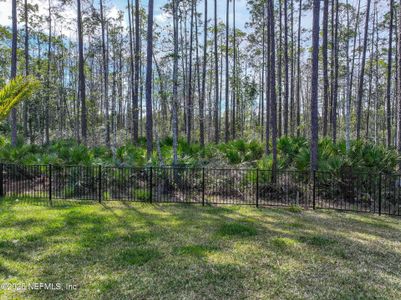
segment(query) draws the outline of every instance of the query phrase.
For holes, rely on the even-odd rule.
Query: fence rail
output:
[[[50,203],[58,199],[72,199],[103,202],[111,200],[161,203],[165,202],[211,204],[225,204],[267,206],[286,206],[297,205],[307,208],[319,209],[320,208],[394,215],[401,216],[401,174],[377,174],[359,173],[350,171],[339,174],[317,171],[312,173],[286,170],[277,171],[254,169],[221,169],[178,167],[154,167],[136,168],[120,167],[33,165],[0,164],[0,196],[11,196],[39,198],[47,198]]]

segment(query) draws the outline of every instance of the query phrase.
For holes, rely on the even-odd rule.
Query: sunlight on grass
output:
[[[207,207],[173,204],[117,203],[89,204],[65,203],[59,206],[49,207],[46,203],[6,200],[0,201],[0,283],[58,282],[78,285],[78,289],[56,291],[42,290],[18,291],[0,290],[0,299],[143,299],[147,298],[192,299],[196,298],[235,299],[249,298],[272,299],[401,299],[401,219],[322,211],[294,211],[290,209],[259,209],[235,206],[219,207]]]
[[[214,251],[218,250],[218,248],[204,245],[187,245],[189,246],[184,246],[177,249],[176,250],[177,254],[180,255],[188,255],[198,257],[204,257],[208,254]]]
[[[279,238],[275,238],[272,240],[272,244],[278,248],[278,249],[283,250],[290,249],[296,245],[297,243],[297,241],[293,239],[287,238],[277,237]]]

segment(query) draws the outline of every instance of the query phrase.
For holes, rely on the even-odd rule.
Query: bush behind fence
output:
[[[401,174],[373,174],[352,172],[352,169],[337,175],[329,172],[316,171],[311,174],[307,172],[284,170],[277,171],[254,169],[221,169],[178,167],[155,167],[135,168],[92,166],[69,166],[0,164],[0,196],[46,198],[51,202],[58,199],[70,199],[94,201],[109,201],[166,202],[212,204],[225,204],[267,206],[287,206],[296,205],[308,208],[320,208],[367,212],[401,216]]]

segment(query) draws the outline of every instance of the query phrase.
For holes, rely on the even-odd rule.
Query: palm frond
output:
[[[21,76],[18,76],[12,80],[5,86],[0,90],[0,121],[6,118],[12,108],[16,106],[20,102],[26,99],[34,92],[39,88],[40,84],[38,80],[32,76],[25,77]]]

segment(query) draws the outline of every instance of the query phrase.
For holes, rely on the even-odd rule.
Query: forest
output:
[[[401,0],[0,0],[0,299],[388,299],[401,300]]]
[[[4,18],[0,26],[0,88],[17,76],[34,77],[40,84],[35,85],[35,92],[12,110],[7,120],[1,123],[0,161],[30,164],[99,164],[123,166],[166,165],[189,165],[223,167],[232,165],[268,169],[322,170],[339,172],[348,166],[360,171],[396,171],[400,161],[401,139],[401,10],[395,0],[226,0],[151,0],[147,1],[67,0],[9,0],[1,3]]]

